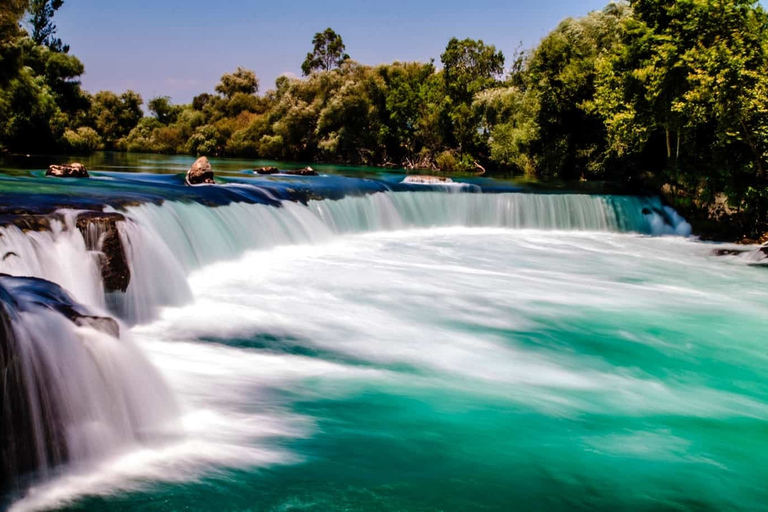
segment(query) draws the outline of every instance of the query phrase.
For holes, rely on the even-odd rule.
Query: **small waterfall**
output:
[[[91,310],[80,305],[57,285],[39,279],[2,276],[0,282],[0,438],[0,484],[11,484],[19,476],[46,477],[57,466],[65,462],[74,465],[82,465],[137,442],[151,438],[174,423],[177,406],[160,376],[132,343],[125,339],[118,339],[119,326],[112,319],[93,315]]]

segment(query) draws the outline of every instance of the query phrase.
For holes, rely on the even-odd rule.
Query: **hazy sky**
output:
[[[395,0],[270,1],[240,0],[66,0],[56,19],[60,36],[86,65],[83,87],[92,92],[105,89],[121,92],[130,88],[140,92],[146,100],[157,95],[171,95],[176,102],[189,102],[195,94],[212,91],[220,76],[241,66],[255,70],[261,81],[261,91],[272,88],[276,77],[284,73],[300,74],[300,65],[311,46],[312,35],[330,26],[343,36],[348,52],[352,58],[366,64],[376,64],[400,60],[439,61],[440,54],[451,37],[483,39],[505,52],[508,62],[521,41],[526,48],[532,46],[567,16],[579,16],[608,4],[608,0],[506,0],[433,0],[417,1]]]

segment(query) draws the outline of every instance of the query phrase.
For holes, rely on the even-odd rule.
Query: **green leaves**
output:
[[[301,67],[304,76],[308,76],[314,71],[327,71],[341,66],[343,62],[351,58],[345,52],[345,46],[343,42],[342,37],[329,27],[325,31],[316,33],[312,41],[313,47],[313,51],[307,54],[306,58]]]

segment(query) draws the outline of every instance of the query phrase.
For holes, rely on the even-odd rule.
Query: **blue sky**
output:
[[[189,102],[195,94],[212,91],[220,76],[241,66],[253,69],[260,78],[262,91],[272,88],[276,77],[284,73],[300,74],[300,65],[311,46],[312,35],[330,26],[343,36],[349,55],[362,63],[373,64],[402,60],[437,61],[448,40],[453,36],[481,39],[504,51],[508,61],[520,43],[527,47],[532,46],[567,16],[579,16],[603,7],[609,0],[526,0],[512,1],[490,0],[388,0],[335,0],[331,1],[277,0],[266,2],[251,0],[66,0],[56,19],[60,36],[86,65],[83,87],[92,92],[104,89],[120,92],[130,88],[139,91],[146,100],[159,95],[169,95],[177,102]]]

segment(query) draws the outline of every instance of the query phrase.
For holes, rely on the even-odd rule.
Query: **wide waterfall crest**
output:
[[[452,193],[425,191],[377,193],[347,197],[337,200],[310,200],[307,205],[284,200],[279,207],[257,204],[233,203],[226,206],[211,207],[196,203],[168,201],[160,205],[150,203],[128,207],[125,212],[127,220],[118,224],[131,274],[131,282],[126,292],[105,293],[93,251],[88,251],[82,235],[72,227],[71,215],[64,215],[65,222],[53,222],[51,231],[23,233],[16,227],[0,228],[0,250],[11,255],[0,261],[0,271],[15,275],[42,277],[64,286],[80,301],[96,307],[108,307],[128,323],[143,323],[155,317],[159,307],[182,304],[192,299],[185,279],[190,272],[213,262],[237,258],[246,251],[300,243],[318,243],[339,235],[387,230],[457,226],[544,230],[613,232],[626,232],[650,235],[690,235],[690,225],[673,210],[663,206],[658,198],[627,196],[597,196],[572,194],[482,193]]]

